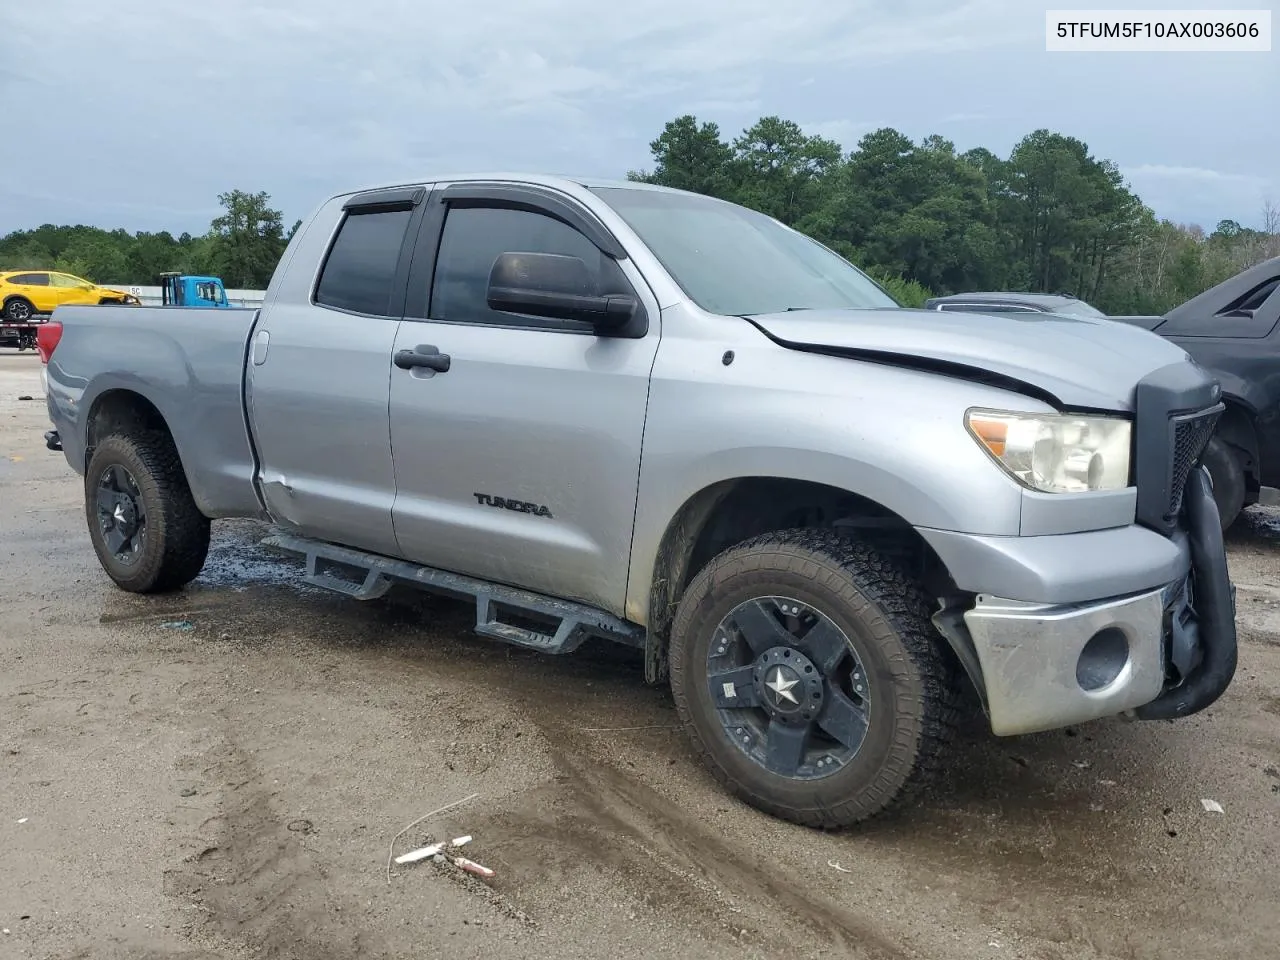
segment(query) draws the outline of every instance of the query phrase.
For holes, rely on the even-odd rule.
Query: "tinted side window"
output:
[[[362,313],[383,316],[389,315],[395,277],[402,245],[411,214],[408,210],[366,212],[352,212],[345,217],[324,264],[315,295],[316,304]]]
[[[46,273],[29,273],[14,276],[10,278],[8,282],[13,284],[26,285],[46,286],[49,285],[49,275]]]
[[[495,207],[453,207],[447,213],[437,259],[429,314],[432,319],[464,322],[510,324],[519,322],[519,315],[491,310],[485,300],[491,268],[499,255],[508,252],[549,253],[579,257],[585,262],[595,281],[597,294],[632,293],[631,288],[618,265],[575,229],[550,216],[523,210]],[[533,322],[539,326],[565,326],[576,330],[580,324],[560,324],[540,318]]]

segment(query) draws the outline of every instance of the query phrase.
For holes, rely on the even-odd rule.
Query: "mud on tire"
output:
[[[911,798],[941,769],[944,752],[962,715],[962,685],[951,651],[943,650],[928,617],[928,601],[915,583],[878,552],[828,530],[788,530],[755,538],[721,553],[696,576],[681,599],[672,627],[670,646],[671,683],[677,710],[701,760],[728,791],[766,813],[807,826],[833,828],[860,822]]]
[[[135,434],[108,436],[95,449],[85,474],[86,517],[93,546],[105,571],[120,588],[135,593],[158,593],[178,589],[197,577],[205,562],[210,544],[210,520],[201,514],[193,499],[172,438],[162,431],[146,431]]]

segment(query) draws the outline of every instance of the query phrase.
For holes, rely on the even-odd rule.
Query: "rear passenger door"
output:
[[[390,417],[396,476],[395,528],[402,555],[421,563],[592,604],[617,614],[623,613],[649,377],[661,332],[657,302],[630,260],[607,257],[587,234],[603,229],[588,211],[554,192],[530,187],[468,187],[434,193],[424,220],[410,283],[408,304],[394,349],[429,353],[431,347],[450,357],[447,371],[419,367],[391,370]],[[494,311],[485,302],[489,272],[496,258],[504,252],[540,252],[581,257],[608,292],[635,294],[648,315],[647,332],[636,338],[599,337],[587,324]]]
[[[28,300],[36,313],[51,313],[57,305],[55,293],[50,288],[50,274],[45,272],[34,272],[10,277],[8,281],[9,285],[19,287],[17,293]]]
[[[403,310],[405,282],[425,188],[373,192],[334,200],[320,210],[283,267],[279,289],[272,292],[250,345],[248,400],[262,491],[273,517],[297,533],[389,555],[398,554],[391,516],[395,492],[387,403],[393,346]]]

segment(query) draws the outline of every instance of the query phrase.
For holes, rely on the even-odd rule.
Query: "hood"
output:
[[[132,303],[141,303],[140,299],[126,290],[118,287],[94,284],[94,289],[95,293],[100,294],[116,295],[122,298],[122,302],[129,304]]]
[[[801,310],[747,317],[768,336],[785,347],[917,368],[965,379],[979,380],[1043,399],[1057,407],[1084,410],[1131,411],[1136,383],[1153,370],[1190,359],[1182,348],[1144,329],[1108,320],[1033,313],[989,314],[901,309],[876,310]]]

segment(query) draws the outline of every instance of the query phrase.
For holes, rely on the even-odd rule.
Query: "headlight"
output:
[[[1131,437],[1131,425],[1127,418],[1049,414],[1030,414],[974,409],[965,414],[966,428],[998,464],[1023,485],[1042,492],[1065,493],[1123,489],[1129,485]]]

